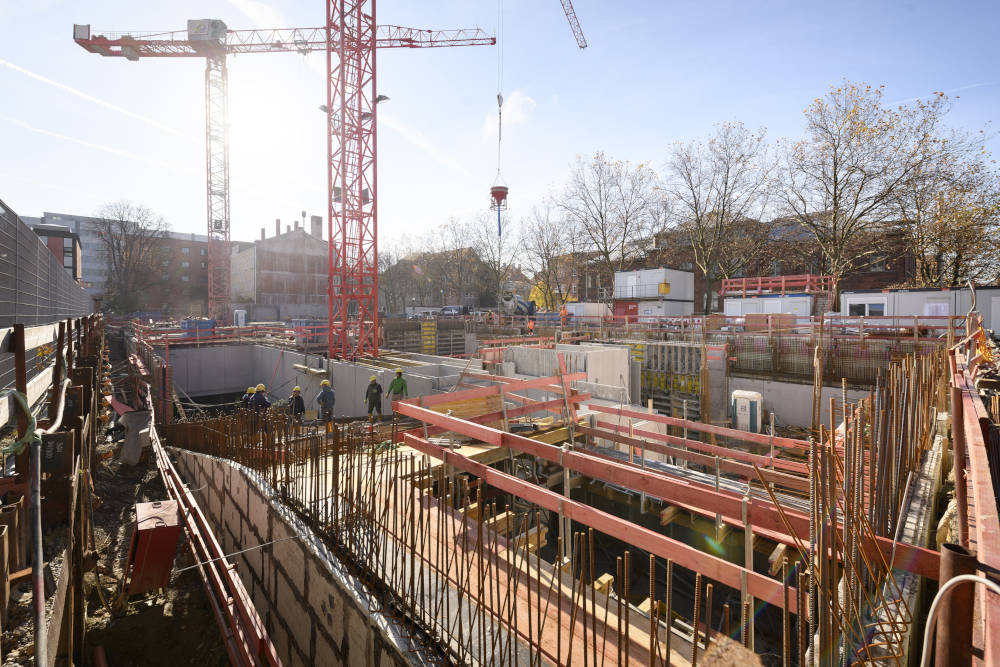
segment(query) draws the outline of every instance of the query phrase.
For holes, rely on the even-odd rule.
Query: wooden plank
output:
[[[609,573],[603,574],[594,581],[594,589],[598,592],[606,595],[610,593],[614,583],[614,576]]]
[[[777,576],[782,570],[782,566],[788,547],[786,544],[778,544],[769,556],[768,559],[769,567],[768,572],[773,576]]]
[[[24,331],[25,343],[25,350],[31,350],[41,345],[51,343],[55,341],[60,323],[56,323],[31,327],[25,327]],[[0,329],[0,349],[4,352],[11,353],[14,351],[12,347],[13,341],[13,328]]]

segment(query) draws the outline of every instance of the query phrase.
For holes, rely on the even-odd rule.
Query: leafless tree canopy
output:
[[[502,293],[504,283],[509,280],[515,257],[518,250],[516,228],[508,221],[502,221],[498,231],[496,220],[492,214],[483,214],[469,232],[472,246],[483,266],[483,277],[482,294],[489,294],[491,286],[498,304]]]
[[[646,164],[634,165],[601,152],[570,164],[565,184],[556,187],[521,220],[519,236],[509,220],[500,238],[491,214],[469,221],[453,221],[408,245],[407,251],[385,255],[383,292],[404,292],[410,296],[390,297],[393,306],[453,299],[489,305],[509,275],[521,276],[520,267],[527,269],[540,308],[552,309],[581,294],[584,271],[589,299],[612,281],[614,272],[648,266],[695,267],[710,287],[696,310],[711,311],[711,293],[719,279],[794,271],[842,276],[855,270],[883,271],[904,265],[897,286],[940,286],[1000,280],[1000,177],[982,136],[951,131],[943,123],[951,103],[943,93],[905,104],[887,105],[880,87],[844,81],[804,109],[804,138],[768,144],[763,130],[750,130],[738,121],[719,125],[704,139],[669,146],[662,178]]]
[[[767,227],[760,222],[768,211],[773,183],[768,149],[763,131],[752,132],[738,122],[719,125],[709,140],[673,145],[669,154],[666,193],[679,204],[674,211],[677,229],[683,232],[691,246],[695,263],[710,284],[717,279],[731,277],[745,269],[749,261],[759,254],[768,241]],[[706,292],[706,312],[710,305],[710,293]]]
[[[599,151],[589,162],[579,158],[572,167],[568,185],[557,203],[567,223],[584,242],[587,249],[596,253],[607,274],[624,269],[633,261],[644,254],[646,244],[657,227],[661,210],[657,189],[657,176],[653,170],[642,164],[634,166],[627,162],[610,158]]]
[[[1000,178],[990,166],[981,135],[952,132],[928,144],[931,153],[916,172],[909,187],[900,190],[896,198],[904,230],[916,264],[913,284],[922,287],[961,285],[968,280],[991,283],[1000,279],[1000,259],[997,252],[1000,247]]]
[[[573,246],[572,233],[560,216],[559,210],[551,200],[546,200],[533,208],[531,214],[523,223],[523,239],[522,256],[528,269],[532,272],[534,284],[541,296],[541,303],[536,304],[541,308],[551,310],[566,300],[567,285],[570,278],[566,272],[571,269],[566,258]]]
[[[105,205],[98,212],[96,225],[101,241],[108,269],[107,290],[107,303],[119,312],[133,312],[141,301],[139,293],[161,282],[157,269],[167,257],[168,250],[163,241],[170,227],[163,218],[145,206],[123,200]]]
[[[933,138],[947,107],[947,99],[939,94],[926,101],[920,101],[890,109],[883,102],[883,89],[846,81],[806,108],[806,139],[788,144],[784,161],[782,197],[788,214],[810,233],[821,250],[826,272],[840,276],[856,266],[861,259],[880,249],[870,241],[879,239],[880,224],[899,219],[897,200],[900,192],[909,187],[933,154]]]

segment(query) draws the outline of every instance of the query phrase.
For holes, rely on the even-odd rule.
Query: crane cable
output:
[[[496,36],[497,48],[497,67],[498,89],[497,94],[498,116],[497,172],[494,185],[501,183],[502,114],[503,96],[502,92],[503,82],[503,0],[497,0],[497,32]],[[498,237],[502,237],[501,214],[499,203],[497,209],[497,229]]]

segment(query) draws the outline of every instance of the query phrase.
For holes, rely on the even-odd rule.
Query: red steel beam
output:
[[[656,442],[583,427],[581,431],[593,436],[613,440],[639,448],[645,446],[647,450],[667,455],[711,468],[715,467],[715,457],[692,449],[684,450]],[[807,494],[809,486],[807,479],[791,474],[766,469],[761,471],[765,479],[769,482],[802,492]],[[756,479],[756,473],[751,465],[720,457],[719,464],[720,471],[736,475],[747,480]],[[641,435],[650,436],[653,432],[637,431]]]
[[[507,410],[506,417],[510,419],[537,412],[564,406],[564,399],[559,398]],[[501,419],[505,416],[503,411],[496,411],[475,416],[465,417],[468,421],[479,424]],[[590,400],[592,396],[589,393],[569,396],[570,403]],[[427,429],[427,435],[437,435],[448,432],[443,427],[432,426]],[[423,432],[422,427],[408,431],[415,434]],[[397,410],[398,401],[393,403],[393,411]]]
[[[745,526],[742,517],[742,494],[724,490],[716,491],[713,486],[691,479],[685,479],[656,471],[672,482],[671,486],[663,487],[670,492],[659,498],[663,501],[711,518],[719,514],[726,523],[741,528]],[[794,540],[789,536],[778,512],[769,501],[750,498],[747,503],[747,519],[754,527],[755,533],[784,544],[794,547]],[[896,542],[893,567],[932,579],[937,580],[939,572],[939,552],[922,547]],[[805,513],[783,506],[784,515],[800,540],[809,534],[809,518]],[[893,542],[890,538],[878,536],[876,542],[886,562],[892,560]],[[713,464],[713,458],[704,457],[697,463]],[[589,434],[595,430],[584,427],[580,431]],[[623,464],[615,459],[606,457],[608,461]],[[867,551],[873,546],[869,544],[861,547]],[[768,471],[761,470],[766,479]]]
[[[622,409],[593,404],[588,404],[588,409],[601,413],[655,422],[687,429],[765,446],[773,445],[778,448],[794,449],[808,451],[809,442],[785,437],[754,433],[661,415],[647,413],[630,409]]]
[[[990,424],[990,418],[970,376],[964,357],[958,359],[962,377],[962,426],[969,466],[966,473],[971,490],[970,497],[975,533],[975,552],[983,567],[982,576],[1000,570],[1000,520],[994,495],[985,435]],[[977,627],[974,637],[982,631],[983,665],[1000,664],[1000,597],[980,587],[976,593],[977,617],[982,620],[981,630]]]
[[[493,386],[469,389],[457,392],[423,396],[422,402],[423,408],[443,403],[447,403],[500,394],[500,384]],[[534,388],[561,394],[563,390],[558,384],[559,380],[558,376],[539,378],[503,383],[505,395],[508,389],[515,390],[529,389]],[[464,373],[464,377],[469,378],[503,382],[496,376]],[[586,379],[586,373],[577,373],[567,376],[570,381]]]
[[[642,469],[620,462],[577,451],[562,452],[561,448],[462,419],[431,411],[404,401],[394,403],[394,409],[401,413],[442,429],[472,437],[482,442],[527,454],[558,464],[592,479],[598,479],[646,493],[669,502],[687,505],[705,510],[710,514],[726,514],[735,521],[738,516],[742,524],[740,500],[729,498],[724,503],[718,498],[726,496],[690,482],[682,484],[676,479],[648,469]],[[896,566],[920,575],[937,579],[937,552],[907,545],[896,544]],[[751,522],[776,533],[786,534],[776,510],[755,509]],[[782,484],[800,486],[806,482],[800,478],[771,471],[762,471],[766,478],[770,477]],[[803,515],[797,515],[793,527],[799,535],[808,534],[808,519]],[[753,467],[728,461],[719,461],[722,470],[732,467],[740,474]],[[892,541],[885,538],[878,538],[879,547],[888,561],[892,552]],[[690,452],[703,458],[699,463],[714,465],[714,458]],[[660,445],[679,454],[686,452]],[[592,430],[581,426],[581,432]],[[716,498],[712,503],[706,498]]]
[[[716,455],[762,466],[773,466],[789,472],[804,475],[808,475],[808,468],[805,464],[742,451],[698,441],[633,427],[630,432],[640,437],[685,447],[711,455]],[[599,421],[596,426],[620,433],[629,431],[628,426]]]
[[[406,444],[416,450],[439,459],[448,464],[478,477],[490,486],[511,494],[551,511],[560,512],[565,516],[662,558],[669,559],[680,566],[697,572],[739,591],[744,575],[748,592],[756,598],[780,608],[783,604],[783,587],[782,583],[625,520],[502,472],[414,435],[406,434]],[[796,595],[789,595],[789,611],[796,614]]]

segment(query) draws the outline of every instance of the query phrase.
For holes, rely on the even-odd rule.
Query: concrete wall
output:
[[[190,346],[171,348],[169,352],[169,362],[173,371],[173,381],[175,386],[179,387],[191,397],[242,392],[249,386],[265,380],[260,380],[255,372],[254,346],[244,345],[204,345],[198,348]],[[160,355],[165,354],[160,350]]]
[[[174,383],[191,397],[242,392],[249,386],[264,383],[272,401],[289,398],[294,386],[300,386],[308,410],[318,409],[315,401],[322,379],[329,378],[336,393],[335,416],[358,417],[367,414],[364,395],[370,376],[374,374],[385,391],[394,376],[393,371],[355,363],[335,361],[328,363],[324,357],[260,345],[207,345],[200,347],[170,348],[170,361],[174,374]],[[427,355],[408,355],[414,361],[424,361],[427,365],[405,367],[404,372],[410,398],[448,390],[454,386],[463,370],[482,370],[482,362],[478,360],[444,359]],[[313,374],[294,367],[296,365],[327,370],[326,374]],[[387,415],[391,409],[389,399],[383,399],[382,408]]]
[[[764,409],[775,414],[775,419],[779,425],[789,425],[807,428],[811,427],[812,403],[812,385],[784,382],[778,382],[738,377],[729,377],[729,395],[725,398],[728,402],[733,391],[739,390],[756,391],[761,393],[764,399]],[[841,400],[841,389],[834,387],[823,387],[821,405],[821,419],[823,423],[829,424],[829,402],[831,397],[836,399],[838,406]],[[849,389],[847,393],[848,402],[855,402],[869,395],[869,391]]]
[[[284,505],[273,499],[274,491],[253,472],[224,460],[181,450],[170,449],[178,470],[192,488],[204,488],[196,494],[201,508],[212,525],[224,551],[229,552],[297,535],[302,536],[235,556],[231,559],[268,631],[284,665],[316,665],[385,666],[410,664],[411,648],[404,633],[399,633],[393,619],[368,611],[381,605],[362,584],[354,579],[305,524]]]

